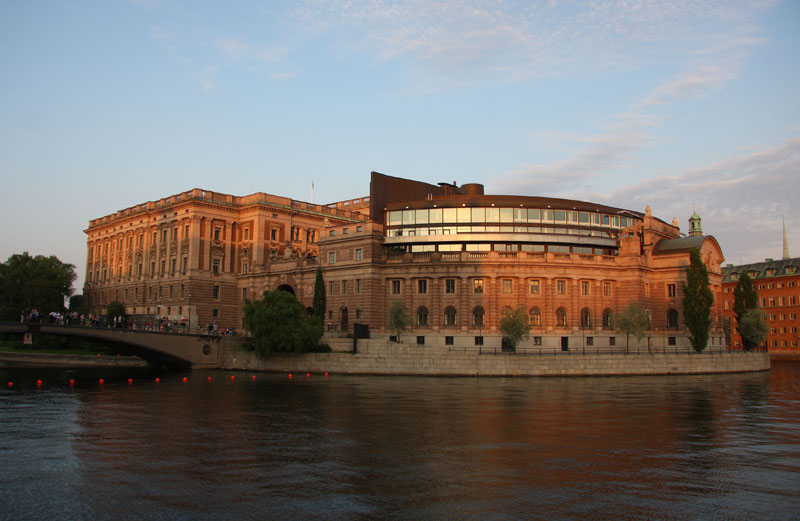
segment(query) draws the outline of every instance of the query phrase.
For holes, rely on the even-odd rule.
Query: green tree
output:
[[[617,329],[626,335],[626,351],[628,353],[630,336],[635,336],[639,342],[645,335],[646,330],[649,326],[649,319],[646,309],[636,301],[631,301],[625,309],[617,315],[616,320]]]
[[[500,330],[503,336],[509,340],[515,349],[519,343],[529,337],[529,315],[525,307],[521,305],[511,312],[503,313],[500,322]]]
[[[765,320],[765,314],[760,308],[750,308],[745,310],[741,318],[738,322],[739,326],[739,330],[745,350],[749,351],[761,344],[766,338],[768,330],[767,324]]]
[[[400,300],[394,300],[389,311],[389,328],[391,333],[393,333],[399,343],[401,334],[411,325],[412,321],[404,302]]]
[[[728,317],[724,317],[722,321],[722,326],[725,339],[726,346],[731,346],[732,340],[732,328],[731,319]]]
[[[125,317],[125,308],[124,304],[118,301],[113,301],[108,304],[106,312],[106,319],[109,325],[111,325],[116,317]]]
[[[736,315],[737,323],[741,332],[741,323],[744,316],[748,310],[758,309],[758,296],[757,291],[752,279],[747,272],[743,272],[740,277],[734,290],[734,302],[733,309]],[[763,339],[753,343],[750,337],[746,338],[742,333],[742,341],[744,349],[748,351],[760,344]]]
[[[45,257],[40,255],[32,257],[25,251],[23,254],[14,254],[4,263],[0,263],[0,318],[7,320],[18,320],[21,311],[35,308],[41,313],[46,314],[52,311],[63,312],[65,299],[73,293],[72,284],[76,277],[73,265],[61,262],[56,256]]]
[[[318,350],[319,326],[317,317],[307,315],[303,306],[292,293],[284,291],[265,291],[261,300],[246,300],[244,308],[245,324],[253,339],[253,346],[256,354],[262,357],[274,352],[294,352],[299,353]]]
[[[709,287],[709,278],[707,269],[701,258],[700,251],[694,247],[690,252],[690,265],[687,270],[687,282],[682,284],[684,296],[683,301],[683,312],[685,321],[690,334],[690,341],[696,352],[701,352],[706,348],[709,337],[709,330],[711,323],[711,311],[714,301],[713,293]]]
[[[81,294],[70,296],[68,310],[71,312],[75,312],[79,314],[84,314],[88,312],[88,309],[85,302],[85,297]]]
[[[323,326],[326,312],[326,290],[321,267],[318,266],[316,272],[313,301],[312,306],[312,315],[318,319],[319,327],[319,337],[323,334],[324,330]]]

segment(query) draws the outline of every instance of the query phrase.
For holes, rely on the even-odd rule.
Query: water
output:
[[[382,377],[279,375],[222,372],[157,373],[149,370],[49,370],[0,367],[0,518],[5,519],[348,519],[615,519],[702,520],[796,519],[800,517],[800,364],[776,364],[771,373],[695,376],[596,378],[446,378]],[[10,390],[4,385],[11,379],[17,384]]]

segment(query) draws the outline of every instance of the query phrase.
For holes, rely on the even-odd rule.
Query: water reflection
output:
[[[204,372],[160,374],[140,372],[128,386],[126,374],[105,375],[106,385],[97,385],[98,372],[80,373],[73,391],[64,382],[77,373],[48,376],[54,383],[39,391],[29,384],[0,392],[0,501],[13,519],[66,516],[72,519],[188,519],[309,517],[323,519],[739,519],[792,519],[799,505],[795,495],[800,475],[799,367],[786,364],[769,373],[673,377],[507,379],[314,376],[257,375],[255,382],[244,373]],[[0,368],[1,380],[36,381],[32,371]]]

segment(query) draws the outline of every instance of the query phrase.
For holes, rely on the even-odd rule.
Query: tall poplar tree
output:
[[[326,290],[321,267],[317,266],[312,307],[312,314],[318,321],[320,329],[320,336],[323,334],[324,330],[323,326],[326,312]]]
[[[711,321],[711,311],[714,301],[713,293],[709,287],[709,279],[708,272],[698,249],[694,248],[690,250],[690,265],[687,270],[687,282],[682,284],[683,294],[683,313],[690,335],[690,341],[694,349],[698,352],[702,352],[707,346]]]
[[[759,339],[761,334],[751,335],[745,333],[752,331],[760,332],[759,328],[754,329],[750,327],[742,329],[741,325],[748,310],[754,310],[758,309],[758,296],[757,291],[752,279],[747,272],[743,272],[740,277],[734,290],[734,302],[733,309],[736,315],[737,323],[742,338],[742,342],[744,349],[749,351],[758,345],[763,339]]]

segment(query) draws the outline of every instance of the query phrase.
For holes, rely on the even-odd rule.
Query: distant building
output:
[[[747,273],[752,279],[758,294],[760,308],[766,313],[768,332],[765,344],[771,353],[800,353],[800,321],[797,317],[800,313],[800,258],[787,258],[780,260],[767,259],[763,262],[735,266],[727,265],[723,270],[723,291],[721,299],[722,313],[733,323],[731,343],[733,348],[740,349],[742,345],[740,336],[736,330],[736,322],[733,310],[734,302],[734,290],[742,274]],[[784,251],[788,255],[787,247]]]
[[[485,195],[482,184],[428,183],[371,173],[370,196],[322,206],[265,194],[238,197],[196,190],[130,208],[90,222],[88,230],[86,296],[90,309],[101,314],[110,300],[120,300],[137,320],[164,318],[174,321],[184,316],[195,326],[216,322],[219,327],[241,328],[243,298],[257,298],[266,289],[291,290],[305,306],[311,307],[316,267],[322,267],[327,289],[326,335],[352,335],[354,321],[368,325],[373,334],[388,334],[388,311],[394,300],[403,301],[415,321],[409,340],[432,346],[500,345],[499,321],[503,313],[522,305],[528,312],[531,324],[529,347],[604,349],[625,344],[615,329],[616,315],[633,300],[646,307],[652,321],[643,344],[655,349],[678,349],[690,346],[682,315],[681,288],[692,247],[698,249],[708,269],[714,294],[721,294],[723,254],[715,238],[703,235],[698,214],[692,214],[690,236],[682,237],[676,220],[670,224],[653,216],[648,206],[644,213],[584,201],[532,196]],[[724,348],[721,322],[714,312],[710,347]]]

